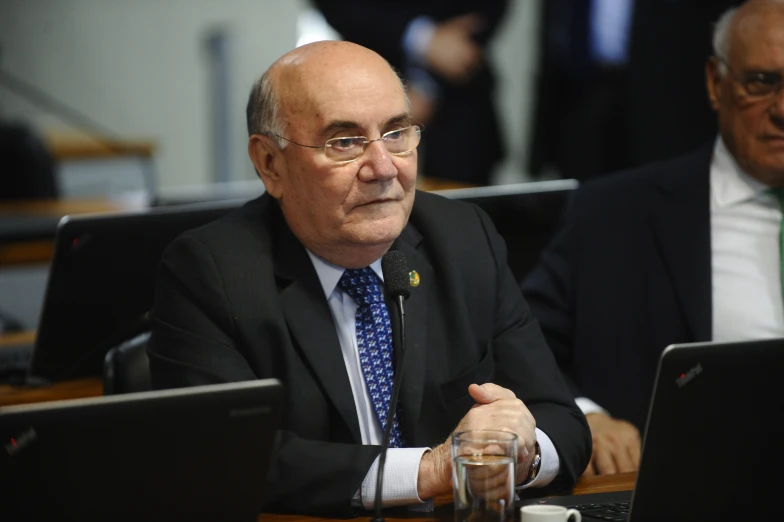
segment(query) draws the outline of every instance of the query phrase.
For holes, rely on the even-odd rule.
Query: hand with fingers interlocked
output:
[[[535,429],[535,419],[526,406],[512,391],[492,383],[486,383],[481,385],[473,384],[467,390],[476,403],[458,424],[453,433],[470,430],[497,430],[515,433],[518,438],[517,472],[515,480],[517,484],[524,482],[529,472],[534,457],[536,440]],[[419,474],[418,485],[420,498],[427,498],[450,491],[452,466],[451,449],[451,441],[447,440],[422,458]],[[499,476],[498,481],[506,480]]]

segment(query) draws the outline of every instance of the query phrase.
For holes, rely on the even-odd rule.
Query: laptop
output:
[[[147,329],[146,316],[153,303],[156,272],[162,253],[169,243],[186,230],[201,226],[242,205],[245,201],[230,200],[210,203],[155,208],[128,212],[65,217],[59,222],[55,238],[55,249],[50,268],[35,344],[4,347],[0,353],[6,372],[13,373],[23,383],[32,384],[59,381],[101,374],[105,354],[110,348]]]
[[[279,426],[283,389],[280,381],[270,379],[253,381],[0,408],[0,520],[17,521],[68,520],[88,522],[99,521],[255,521],[262,508],[262,498],[276,430]]]
[[[640,467],[633,491],[546,498],[521,501],[521,505],[540,503],[578,507],[585,521],[610,520],[637,522],[657,521],[712,521],[771,520],[780,518],[782,507],[775,501],[784,484],[781,473],[784,469],[784,392],[780,380],[784,374],[784,339],[722,343],[696,343],[671,345],[662,354],[644,436]]]

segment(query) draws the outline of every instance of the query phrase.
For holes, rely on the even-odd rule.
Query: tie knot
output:
[[[341,289],[352,297],[358,305],[369,305],[375,303],[383,302],[383,296],[379,279],[373,270],[369,266],[361,269],[349,269],[345,270],[338,284]]]

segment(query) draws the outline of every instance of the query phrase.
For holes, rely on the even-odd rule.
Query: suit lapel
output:
[[[305,250],[287,226],[278,210],[275,217],[277,234],[275,252],[275,274],[281,281],[280,298],[287,324],[326,393],[348,426],[356,442],[362,443],[356,409],[332,316],[317,275]],[[410,298],[405,302],[406,322],[406,350],[403,372],[403,381],[399,399],[403,414],[402,427],[404,436],[409,446],[418,444],[417,429],[424,391],[428,310],[435,278],[433,268],[418,248],[422,236],[409,224],[392,247],[401,251],[406,255],[410,270],[415,270],[420,274],[421,286],[412,289]],[[388,305],[393,322],[397,323],[397,314],[393,303],[389,300]]]
[[[408,446],[416,446],[420,444],[417,438],[419,420],[421,411],[426,370],[426,361],[428,310],[435,278],[432,267],[417,246],[421,243],[421,235],[409,224],[392,247],[399,250],[405,254],[410,270],[416,270],[420,276],[421,286],[411,289],[411,296],[405,303],[406,335],[406,350],[400,396],[400,403],[402,410],[402,430]],[[396,318],[396,310],[390,307],[390,311]]]
[[[659,198],[652,206],[652,215],[656,241],[695,341],[706,341],[712,338],[712,278],[710,233],[709,172],[712,147],[705,147],[683,161],[669,172],[664,172],[654,182],[661,191],[655,196]]]
[[[287,226],[278,209],[276,217],[276,229],[278,233],[275,250],[274,270],[281,283],[280,299],[287,325],[318,380],[348,427],[356,443],[361,443],[361,435],[354,400],[333,319],[317,274],[304,248]]]

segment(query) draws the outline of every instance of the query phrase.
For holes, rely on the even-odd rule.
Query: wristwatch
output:
[[[538,474],[541,464],[541,450],[538,441],[535,444],[535,453],[533,461],[530,467],[529,473],[525,484],[529,484],[535,479]]]

